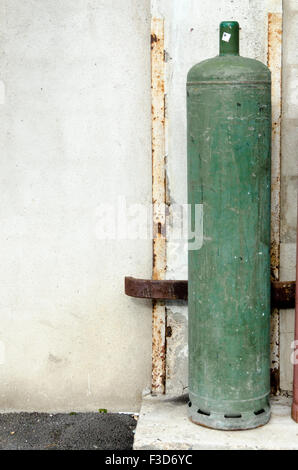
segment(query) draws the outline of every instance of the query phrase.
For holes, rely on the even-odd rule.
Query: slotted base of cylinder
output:
[[[193,423],[213,429],[224,430],[246,430],[256,428],[265,425],[269,421],[271,412],[270,407],[267,403],[260,408],[255,410],[232,413],[227,410],[226,412],[215,412],[211,410],[204,409],[194,402],[189,401],[188,406],[188,416]]]
[[[189,450],[193,451],[202,450],[298,450],[297,425],[291,418],[291,412],[292,398],[281,396],[271,398],[271,416],[268,424],[253,429],[226,431],[210,429],[205,426],[194,425],[187,416],[188,404],[188,395],[178,396],[172,395],[152,396],[148,390],[143,398],[135,435],[134,444],[134,450],[162,450],[166,451]]]

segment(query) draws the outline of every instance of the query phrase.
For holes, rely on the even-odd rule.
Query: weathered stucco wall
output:
[[[284,20],[283,27],[283,56],[282,121],[282,151],[281,174],[281,269],[281,280],[295,280],[296,272],[296,240],[297,206],[298,166],[298,54],[297,46],[298,38],[298,0],[284,0],[283,5]],[[281,333],[281,378],[281,390],[292,390],[293,372],[293,366],[290,359],[293,350],[291,344],[294,338],[294,310],[282,310],[281,315],[280,327]]]
[[[124,196],[128,205],[137,202],[151,204],[150,111],[150,0],[0,0],[0,35],[1,39],[0,72],[1,85],[0,126],[1,177],[0,230],[0,409],[63,411],[108,409],[113,410],[138,410],[142,389],[151,383],[151,306],[149,302],[129,299],[123,292],[124,275],[151,276],[151,240],[101,240],[97,234],[102,230],[99,209],[101,202],[117,206],[118,196]]]

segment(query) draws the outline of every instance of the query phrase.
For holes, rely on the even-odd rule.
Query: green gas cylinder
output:
[[[220,23],[220,56],[203,61],[190,69],[187,79],[188,186],[188,201],[191,206],[191,226],[195,230],[195,206],[199,204],[203,212],[203,243],[200,249],[189,249],[189,417],[195,423],[218,429],[249,429],[265,424],[270,418],[269,392],[270,388],[270,157],[271,127],[271,85],[269,69],[259,61],[239,56],[239,24],[233,20]]]

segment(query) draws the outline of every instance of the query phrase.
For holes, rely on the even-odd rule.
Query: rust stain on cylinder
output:
[[[276,282],[279,278],[280,254],[280,178],[281,156],[281,73],[282,47],[282,13],[272,13],[268,13],[268,66],[271,70],[272,84],[271,98],[272,102],[272,149],[271,172],[271,280]],[[279,393],[280,344],[279,339],[280,332],[279,317],[279,311],[274,308],[271,318],[271,387],[274,394]]]
[[[162,280],[165,278],[166,265],[166,233],[165,228],[166,224],[165,203],[166,198],[165,181],[165,89],[164,62],[164,20],[160,18],[152,18],[151,27],[151,78],[152,100],[152,192],[153,214],[153,271],[152,276],[154,280]],[[153,304],[152,329],[152,393],[157,394],[165,393],[165,366],[166,344],[166,309],[163,301],[155,300]]]

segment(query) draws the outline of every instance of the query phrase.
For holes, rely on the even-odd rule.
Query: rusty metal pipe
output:
[[[296,297],[295,320],[295,326],[294,359],[295,359],[294,364],[293,390],[292,417],[294,421],[298,422],[298,362],[296,359],[298,351],[298,289],[297,285],[298,275],[298,203],[297,205],[297,227],[296,250]]]
[[[153,269],[152,276],[154,280],[164,280],[166,271],[166,231],[165,204],[166,200],[165,181],[165,74],[164,45],[164,19],[153,17],[151,23],[151,79],[152,101],[152,193],[153,215]],[[152,313],[152,394],[165,394],[166,362],[166,308],[164,302],[154,299]]]
[[[125,277],[125,294],[129,296],[140,298],[164,300],[177,300],[188,301],[188,280],[163,280],[141,279],[130,277]],[[295,307],[295,293],[296,285],[295,281],[271,281],[271,304],[274,309],[289,309]]]

